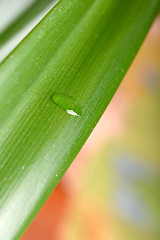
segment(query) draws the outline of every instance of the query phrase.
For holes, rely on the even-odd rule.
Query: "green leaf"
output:
[[[123,5],[121,0],[61,0],[7,58],[0,65],[0,143],[0,168],[1,186],[0,198],[1,216],[0,239],[15,239],[19,238],[33,219],[63,175],[81,148],[103,113],[113,96],[144,38],[155,16],[159,6],[159,0],[133,1],[124,0]],[[77,109],[81,109],[81,116],[70,115],[65,111],[67,107],[64,103],[66,98],[74,100],[70,104]],[[58,103],[54,103],[53,95],[58,96]]]
[[[3,19],[4,24],[5,23],[4,19],[8,19],[8,15],[15,15],[17,16],[10,17],[10,21],[9,21],[8,25],[3,27],[2,30],[0,28],[0,61],[2,61],[18,44],[33,28],[50,9],[55,5],[58,0],[33,0],[33,3],[32,1],[28,7],[28,5],[23,7],[23,9],[19,15],[14,9],[14,4],[18,5],[17,4],[17,0],[13,0],[12,3],[6,4],[6,9],[8,6],[8,13],[6,17],[3,13],[4,9],[3,5],[0,4],[0,8]]]

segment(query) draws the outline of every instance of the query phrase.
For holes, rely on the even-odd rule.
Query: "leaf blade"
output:
[[[1,233],[2,238],[9,232],[8,239],[18,238],[33,218],[58,182],[86,140],[110,101],[141,43],[156,13],[159,3],[148,0],[147,3],[136,1],[129,2],[125,0],[125,7],[121,5],[121,1],[117,0],[112,1],[98,0],[78,1],[70,1],[71,5],[66,1],[61,1],[56,6],[0,66],[1,81],[0,100],[1,114],[0,145],[0,158],[3,163],[1,171],[1,178],[3,182],[1,189],[2,218],[3,222]],[[51,97],[55,93],[73,97],[81,105],[83,113],[80,118],[75,118],[53,104]],[[9,65],[11,70],[7,71]],[[10,209],[10,213],[5,209]]]

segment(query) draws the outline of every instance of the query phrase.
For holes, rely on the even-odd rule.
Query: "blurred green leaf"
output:
[[[24,6],[23,11],[21,11],[21,14],[16,14],[16,17],[11,18],[9,23],[4,29],[0,30],[0,52],[1,56],[0,57],[0,61],[2,61],[18,44],[32,29],[51,8],[55,5],[58,0],[35,0],[27,6]],[[8,11],[13,12],[13,10],[9,9],[15,4],[15,0],[10,3],[9,7],[6,2],[6,7],[8,6]],[[8,16],[3,15],[3,18],[7,18]],[[1,9],[1,15],[3,11],[3,6]],[[1,3],[0,6],[1,8]]]

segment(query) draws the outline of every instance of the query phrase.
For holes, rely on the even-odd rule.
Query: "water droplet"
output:
[[[58,174],[56,174],[56,177],[58,177]]]
[[[57,94],[53,94],[55,95],[51,95],[53,96],[51,97],[53,102],[58,106],[64,110],[69,114],[75,116],[81,116],[82,112],[81,113],[81,108],[80,108],[72,97],[68,97]]]
[[[24,166],[22,166],[21,169],[24,170]]]
[[[79,116],[77,113],[72,110],[66,110],[68,114],[76,116]]]

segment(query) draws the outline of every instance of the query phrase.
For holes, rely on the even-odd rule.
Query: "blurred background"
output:
[[[160,13],[156,19],[138,54],[115,95],[101,119],[84,146],[62,179],[45,204],[24,235],[20,240],[137,240],[160,240],[160,119]],[[1,0],[1,6],[0,13],[2,20],[0,23],[0,34],[2,40],[0,44],[0,61],[4,59],[8,54],[25,36],[32,28],[55,3],[57,1],[49,0],[45,1],[39,0],[24,0],[22,5],[20,0],[8,1],[10,0]],[[35,9],[37,9],[36,15],[35,19]]]

